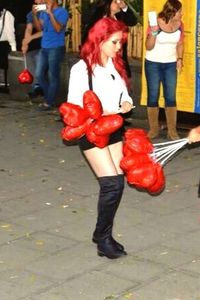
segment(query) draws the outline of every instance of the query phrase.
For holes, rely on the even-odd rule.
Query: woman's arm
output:
[[[25,55],[28,50],[28,43],[27,41],[30,37],[32,35],[33,25],[32,23],[28,23],[26,26],[26,27],[23,40],[22,41],[22,45],[21,50],[24,55]]]
[[[137,18],[130,8],[126,5],[124,1],[121,1],[120,3],[121,7],[121,11],[116,14],[117,19],[122,21],[126,24],[124,25],[131,26],[135,26],[137,23]]]
[[[82,102],[83,100],[83,95],[85,91],[89,90],[89,85],[87,69],[86,64],[82,60],[72,66],[70,73],[69,81],[68,92],[67,100],[68,102],[80,105],[82,108],[83,104]]]
[[[147,30],[147,35],[145,43],[146,50],[152,50],[154,48],[158,32],[159,28],[158,26],[151,26],[151,27],[149,26]]]
[[[183,41],[180,41],[177,45],[176,49],[177,53],[177,70],[179,73],[182,69],[183,65],[183,61],[184,47]]]

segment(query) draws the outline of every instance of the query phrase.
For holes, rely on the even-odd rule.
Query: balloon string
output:
[[[25,69],[27,69],[27,62],[26,55],[24,55],[24,61]]]
[[[159,161],[165,157],[170,153],[177,149],[177,147],[169,147],[171,148],[167,147],[167,149],[164,149],[164,150],[157,153],[155,153],[155,156],[154,154],[156,161]]]
[[[155,161],[160,162],[161,165],[164,165],[176,152],[186,144],[188,143],[188,139],[186,138],[184,139],[182,139],[174,141],[166,142],[162,143],[154,144],[154,150],[151,155],[151,156]]]
[[[181,141],[181,143],[172,144],[168,146],[162,147],[155,149],[154,150],[156,156],[158,156],[162,154],[163,153],[170,151],[172,149],[180,148],[178,147],[181,146],[181,147],[186,144],[186,141]]]
[[[187,141],[186,141],[181,144],[180,142],[180,145],[176,148],[174,150],[170,151],[169,155],[164,159],[162,159],[164,160],[160,162],[162,166],[163,165],[166,164],[167,161],[180,149],[185,145],[187,144]]]
[[[187,142],[187,144],[189,140],[187,139],[189,138],[182,138],[184,139],[180,139],[166,142],[157,143],[153,144],[154,148],[155,146],[158,147],[156,146],[168,145],[176,143]]]

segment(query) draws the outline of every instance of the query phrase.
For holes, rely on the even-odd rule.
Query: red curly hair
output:
[[[110,17],[104,17],[95,23],[93,27],[90,30],[87,39],[81,48],[80,55],[82,59],[86,62],[88,70],[89,75],[91,75],[93,71],[93,66],[98,64],[102,66],[100,51],[100,46],[99,48],[100,43],[105,41],[109,39],[111,35],[115,33],[120,31],[124,34],[121,42],[122,44],[126,42],[128,34],[128,27],[122,22]],[[120,75],[124,80],[127,86],[129,87],[129,82],[124,64],[122,57],[122,51],[120,50],[112,60],[116,69]]]

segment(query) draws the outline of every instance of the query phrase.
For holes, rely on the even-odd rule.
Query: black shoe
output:
[[[43,96],[43,92],[41,88],[39,87],[35,88],[34,89],[34,90],[28,93],[29,98],[31,99],[35,98],[39,96]]]
[[[101,257],[105,256],[110,259],[116,259],[123,256],[127,255],[126,251],[122,250],[119,250],[116,246],[116,245],[112,240],[112,239],[108,237],[109,238],[101,239],[99,240],[97,248],[97,252],[98,256],[102,256]]]
[[[116,241],[112,236],[110,238],[113,242],[118,250],[123,251],[124,250],[124,246]],[[94,235],[96,234],[93,234],[92,241],[96,244],[98,244],[98,238]]]

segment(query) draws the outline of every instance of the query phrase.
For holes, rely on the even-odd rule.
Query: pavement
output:
[[[129,254],[125,257],[115,260],[97,256],[96,247],[91,240],[96,220],[96,209],[98,193],[98,183],[76,145],[64,145],[60,136],[60,131],[63,126],[58,120],[58,112],[40,112],[36,110],[36,104],[25,101],[11,100],[9,95],[0,94],[0,139],[1,143],[0,170],[0,300],[127,300],[200,300],[200,199],[197,194],[199,175],[200,148],[198,144],[185,147],[163,168],[166,178],[166,188],[159,196],[152,196],[126,185],[123,198],[115,219],[114,236],[123,245]],[[137,119],[138,115],[133,112],[130,127],[147,128],[147,120]],[[160,141],[166,141],[166,133],[163,128]],[[180,131],[181,136],[185,136],[188,132]]]

